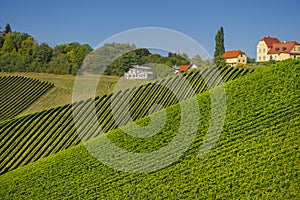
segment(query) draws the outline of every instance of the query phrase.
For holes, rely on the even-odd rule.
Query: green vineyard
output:
[[[12,118],[18,115],[24,110],[30,106],[30,105],[54,86],[53,84],[21,76],[5,76],[0,78],[0,121]]]
[[[190,147],[180,159],[169,166],[157,171],[146,173],[129,173],[116,170],[109,167],[96,160],[87,150],[83,143],[9,172],[0,176],[0,196],[4,199],[20,198],[25,199],[73,199],[208,199],[298,199],[300,194],[299,189],[300,182],[299,175],[300,93],[300,61],[287,60],[258,70],[241,78],[225,83],[227,102],[226,120],[220,137],[216,145],[207,156],[200,158],[199,152],[208,129],[211,115],[211,98],[209,92],[200,93],[206,90],[201,80],[196,73],[187,74],[188,79],[198,93],[197,97],[201,112],[198,132]],[[1,140],[5,146],[0,148],[3,161],[2,172],[10,170],[78,143],[70,114],[71,104],[66,106],[12,120],[2,125]],[[174,137],[180,125],[180,106],[176,104],[165,109],[168,116],[166,123],[160,133],[149,138],[136,138],[126,134],[120,129],[109,130],[115,128],[115,124],[108,124],[109,108],[105,103],[110,100],[108,96],[96,100],[97,108],[97,115],[106,117],[100,117],[102,128],[108,132],[86,142],[90,146],[99,146],[98,151],[112,152],[111,148],[101,148],[105,143],[104,136],[108,137],[115,145],[130,152],[151,152],[168,144]],[[139,101],[143,102],[144,95],[138,91],[144,89],[149,102],[154,98],[160,103],[159,92],[154,93],[159,97],[151,95],[151,90],[145,90],[156,85],[146,85],[137,90],[135,95],[139,97]],[[229,72],[223,68],[222,76],[226,81],[247,73],[239,69]],[[131,109],[136,118],[142,117],[145,113],[131,105]],[[75,105],[88,111],[89,102],[81,102]],[[147,124],[149,120],[149,116],[135,121],[139,125]],[[171,97],[164,105],[170,105],[177,102]],[[153,114],[153,118],[161,116],[159,111]],[[189,127],[185,126],[185,130],[189,135]],[[112,155],[114,159],[119,159],[118,155]],[[101,108],[108,110],[105,113]],[[128,127],[133,126],[129,122]]]
[[[148,115],[149,111],[153,105],[159,104],[165,107],[179,103],[173,92],[164,86],[175,89],[177,94],[184,99],[188,97],[185,90],[181,86],[179,80],[179,75],[175,77],[164,79],[154,83],[150,83],[139,87],[119,92],[115,94],[110,94],[80,102],[63,106],[37,113],[13,119],[0,124],[1,140],[0,153],[1,151],[0,173],[2,174],[32,162],[80,143],[81,140],[87,140],[97,136],[101,133],[110,131],[117,128],[119,124],[124,125],[129,122],[129,118],[125,116],[122,105],[125,99],[130,98],[129,107],[130,116],[134,120],[139,119]],[[201,93],[206,91],[210,87],[220,84],[223,79],[224,82],[238,78],[252,72],[252,70],[229,67],[218,68],[212,68],[201,71],[190,72],[183,75],[192,87],[195,93]],[[72,108],[80,113],[79,119],[84,121],[78,128],[82,131],[90,134],[78,136],[73,120]],[[91,112],[96,109],[96,114],[101,128],[92,131],[88,123],[92,117]],[[113,116],[111,103],[114,99],[117,103],[117,108]]]

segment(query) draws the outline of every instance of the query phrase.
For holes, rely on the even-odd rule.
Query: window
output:
[[[261,49],[259,49],[259,53],[261,53]]]
[[[296,47],[294,47],[294,51],[296,51]]]
[[[277,58],[276,54],[274,57],[275,61]]]
[[[294,55],[294,59],[296,59],[296,55]]]
[[[240,53],[240,57],[243,57],[242,53],[241,55]]]
[[[265,54],[266,49],[264,47],[263,51]]]
[[[259,60],[260,62],[261,58],[260,56],[258,60]]]
[[[298,51],[300,51],[300,47],[298,47]]]
[[[240,62],[240,60],[237,61]]]
[[[246,61],[242,60],[243,63]]]
[[[264,60],[267,58],[264,56],[263,59]]]
[[[273,58],[271,54],[270,56],[270,60],[274,59]]]

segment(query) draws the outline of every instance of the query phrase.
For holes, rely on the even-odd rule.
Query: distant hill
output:
[[[3,199],[21,198],[26,199],[59,199],[63,198],[118,199],[134,198],[139,199],[169,198],[178,199],[296,199],[300,196],[299,189],[300,182],[299,175],[299,165],[300,103],[300,61],[288,60],[260,69],[249,75],[225,84],[227,99],[227,109],[226,120],[222,134],[215,148],[204,158],[199,158],[199,150],[207,130],[210,117],[210,96],[208,91],[198,95],[198,100],[201,111],[198,133],[189,150],[176,162],[170,166],[155,172],[138,174],[122,172],[110,168],[102,164],[90,155],[83,144],[68,149],[49,157],[7,173],[0,176],[0,194]],[[147,139],[134,138],[125,134],[119,129],[107,133],[107,137],[118,146],[132,152],[147,152],[161,148],[171,141],[179,126],[180,112],[179,104],[166,109],[166,114],[171,115],[161,133]],[[89,145],[100,145],[104,138],[100,136],[88,142]],[[149,117],[137,121],[138,124],[148,124]],[[110,148],[102,151],[110,152]]]
[[[174,53],[170,53],[165,57],[158,54],[152,54],[148,49],[144,48],[138,48],[134,45],[117,43],[112,43],[110,44],[106,44],[92,52],[86,57],[83,63],[83,70],[93,73],[102,73],[108,75],[122,76],[126,72],[130,66],[137,65],[141,65],[149,63],[154,64],[162,64],[166,66],[170,67],[174,65],[184,65],[189,64],[189,60],[185,58],[179,54]]]

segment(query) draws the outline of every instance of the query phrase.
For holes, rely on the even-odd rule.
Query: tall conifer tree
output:
[[[220,64],[222,64],[224,62],[222,58],[221,57],[224,52],[225,52],[224,41],[224,32],[223,27],[220,27],[220,28],[217,33],[215,37],[215,43],[216,43],[215,45],[214,60],[217,65]]]

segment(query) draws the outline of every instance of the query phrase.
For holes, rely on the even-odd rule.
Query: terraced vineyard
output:
[[[39,98],[49,90],[54,87],[54,85],[46,82],[42,82],[38,80],[25,77],[21,76],[5,76],[0,78],[0,121],[3,120],[15,117],[32,104]]]
[[[124,116],[121,107],[115,111],[119,114],[113,116],[110,103],[113,99],[117,99],[118,105],[124,104],[125,97],[131,97],[129,109],[131,116],[134,120],[147,116],[152,105],[159,104],[165,107],[179,103],[172,92],[162,85],[165,84],[176,89],[178,94],[181,96],[185,95],[186,91],[182,89],[178,81],[180,77],[172,77],[174,78],[164,79],[159,82],[149,84],[128,90],[119,92],[115,95],[110,94],[85,101],[78,102],[73,105],[70,104],[41,112],[14,119],[0,124],[1,140],[1,145],[0,170],[2,174],[11,170],[50,155],[77,144],[81,141],[74,126],[72,111],[72,107],[80,111],[80,117],[87,119],[84,121],[89,121],[92,117],[91,113],[95,108],[101,129],[93,131],[94,135],[85,135],[81,140],[87,140],[98,135],[103,132],[107,132],[118,127],[114,117],[117,117],[121,124],[125,124],[130,120]],[[207,85],[213,86],[220,84],[221,80],[216,76],[217,72],[216,67],[199,72],[191,72],[184,75],[194,89],[195,93],[200,93],[207,90]],[[245,75],[253,71],[245,69],[228,67],[218,69],[225,82]],[[81,124],[80,128],[88,133],[91,127],[86,124]],[[204,81],[203,77],[208,77],[209,80]]]
[[[186,199],[296,199],[300,196],[299,189],[300,182],[299,175],[299,166],[300,102],[300,60],[296,61],[289,60],[256,71],[249,75],[225,84],[227,99],[227,106],[226,121],[220,138],[215,148],[204,158],[199,159],[199,151],[208,128],[209,124],[211,106],[209,93],[207,92],[198,95],[198,101],[202,111],[200,116],[198,133],[188,151],[176,162],[170,166],[154,172],[137,174],[118,171],[102,164],[91,156],[83,144],[68,149],[0,176],[0,195],[5,199],[17,198],[30,199],[39,199],[43,198],[52,199],[70,198],[99,199],[124,199],[128,198],[145,199],[163,198]],[[159,134],[146,139],[135,138],[117,129],[108,132],[106,136],[116,145],[131,152],[148,152],[163,147],[171,141],[178,130],[180,115],[180,108],[177,104],[165,110],[168,116],[166,124]],[[104,145],[103,134],[86,143],[91,146]],[[149,123],[149,116],[136,122],[141,125]],[[111,152],[109,148],[97,150]],[[152,116],[159,117],[159,112]],[[47,118],[45,113],[43,118]],[[188,131],[188,126],[184,127]]]

